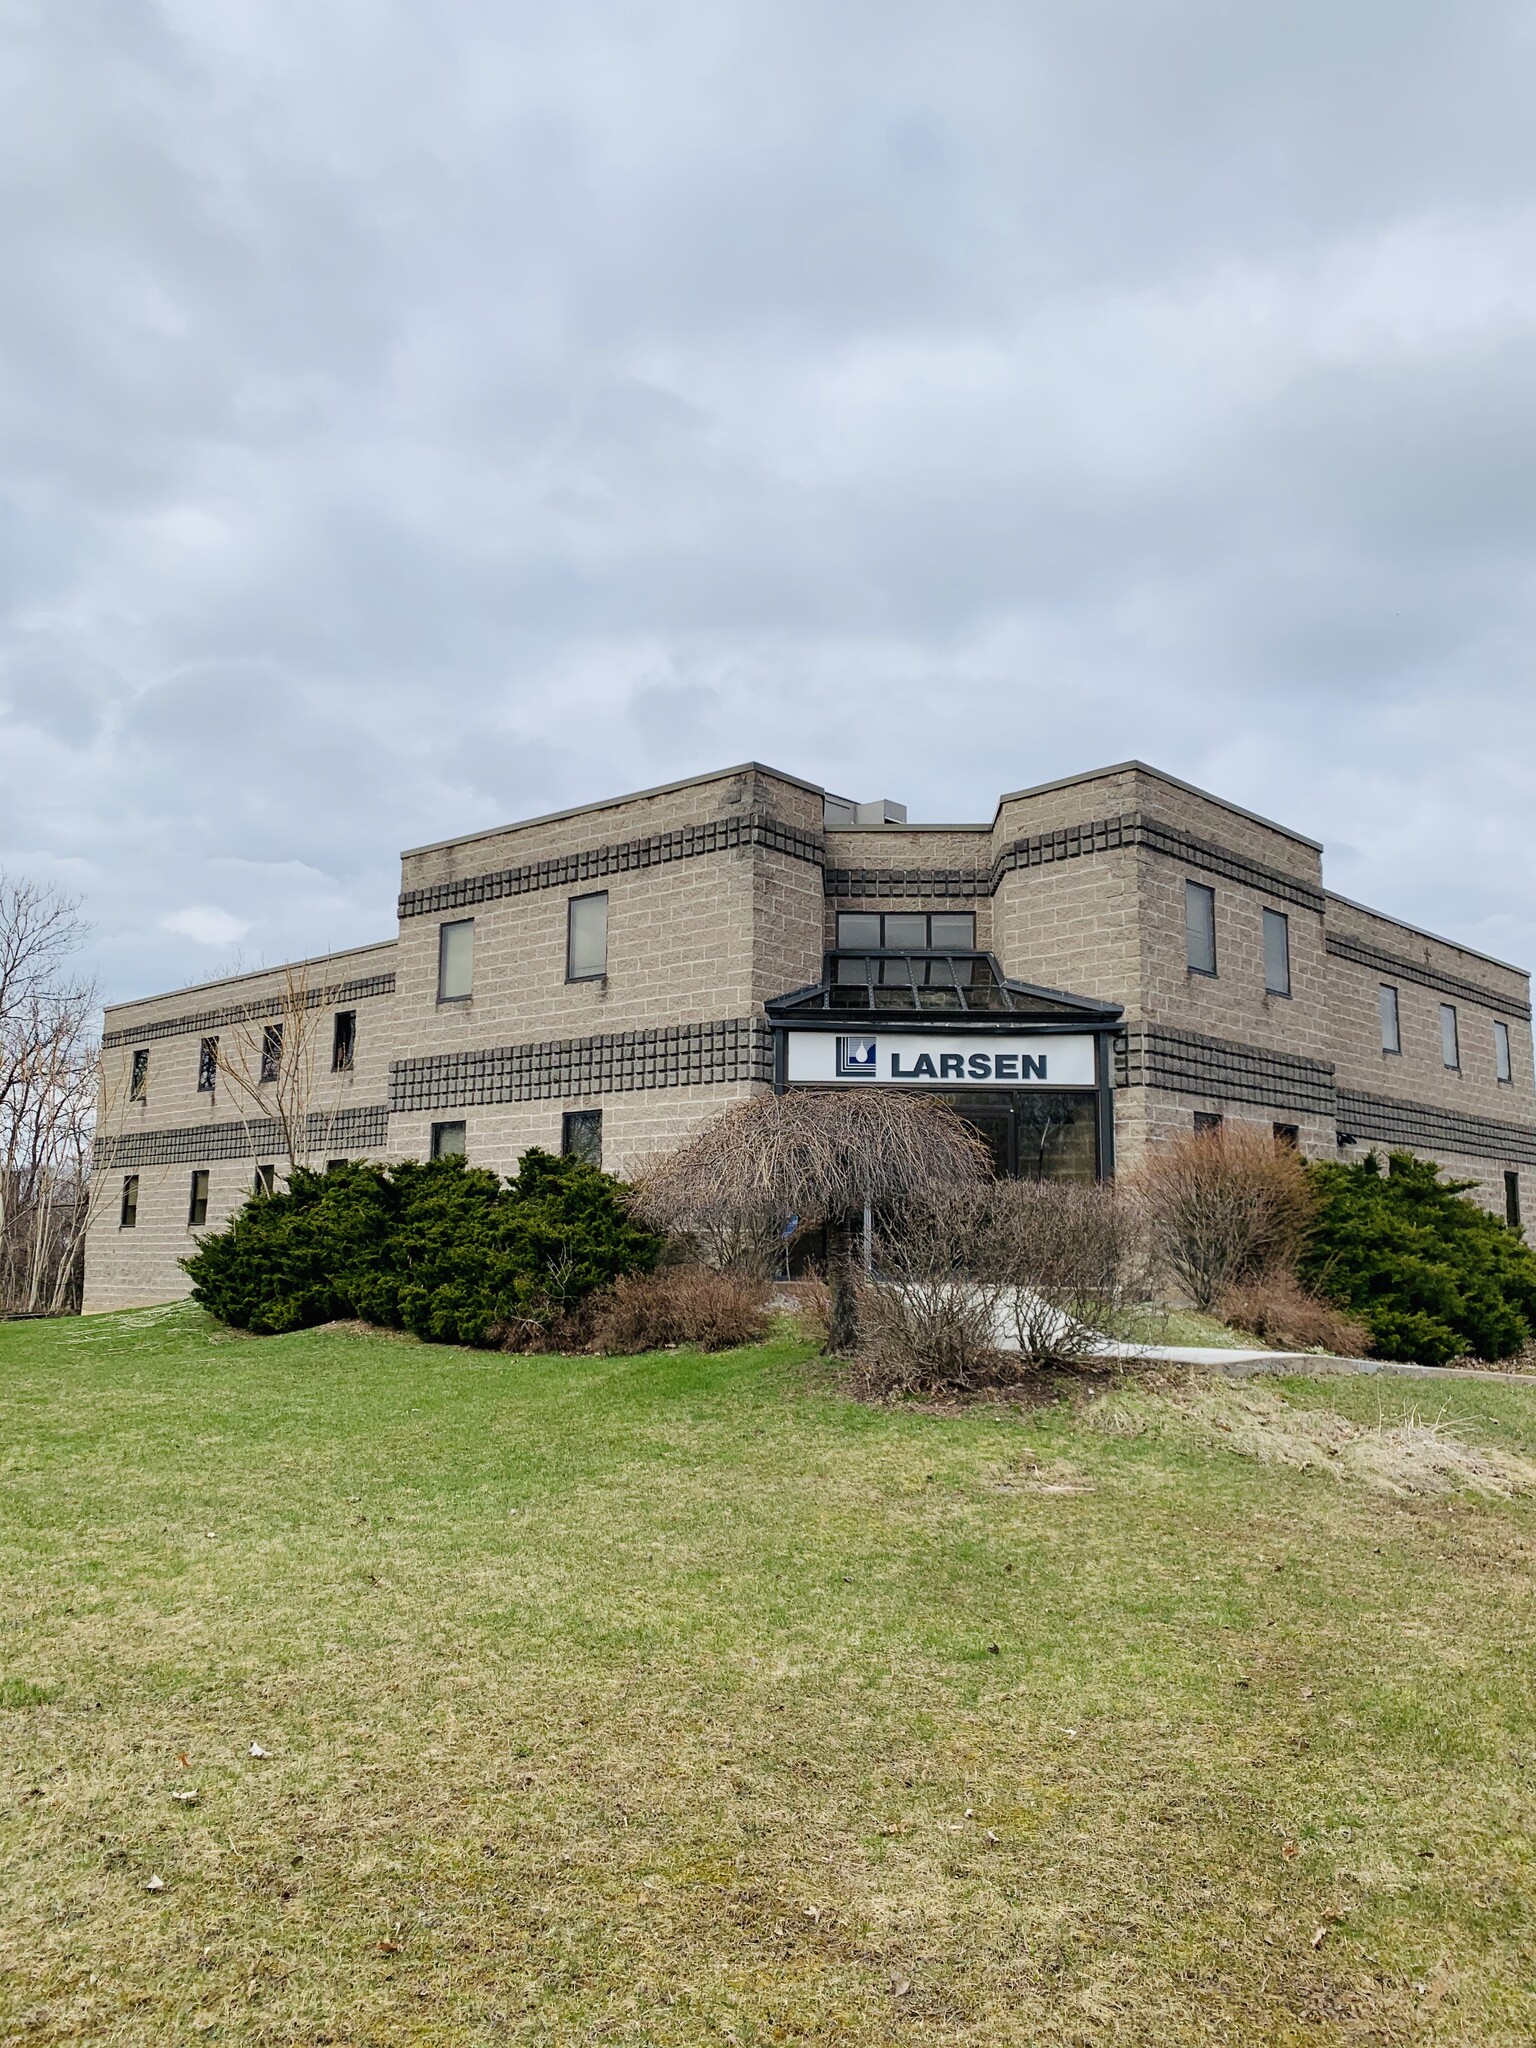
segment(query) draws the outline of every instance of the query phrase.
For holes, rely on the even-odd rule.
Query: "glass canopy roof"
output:
[[[991,953],[973,951],[837,950],[827,955],[822,983],[775,999],[766,1006],[771,1016],[779,1017],[818,1011],[966,1015],[1112,1019],[1121,1015],[1119,1006],[1006,979]]]

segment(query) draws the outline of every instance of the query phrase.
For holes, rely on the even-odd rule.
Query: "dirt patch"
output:
[[[1326,1472],[1402,1498],[1470,1492],[1503,1500],[1536,1491],[1536,1464],[1507,1450],[1472,1445],[1458,1428],[1440,1418],[1415,1415],[1390,1424],[1362,1425],[1328,1410],[1295,1406],[1280,1393],[1248,1383],[1234,1384],[1191,1375],[1181,1381],[1165,1375],[1156,1386],[1123,1386],[1090,1412],[1089,1423],[1112,1434],[1132,1436],[1168,1431],[1266,1463]]]

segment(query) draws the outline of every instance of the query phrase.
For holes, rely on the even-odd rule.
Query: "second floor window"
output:
[[[973,951],[976,945],[974,913],[900,913],[840,912],[837,921],[837,948],[903,951]]]
[[[1379,988],[1379,1009],[1382,1052],[1388,1054],[1401,1054],[1401,1044],[1398,989],[1394,986],[1382,984]]]
[[[199,1053],[197,1087],[199,1092],[213,1092],[216,1086],[218,1067],[218,1037],[205,1037],[201,1040]]]
[[[1288,917],[1267,907],[1263,912],[1263,938],[1266,993],[1288,997],[1291,993],[1291,978]]]
[[[1494,1036],[1496,1079],[1502,1083],[1512,1082],[1512,1057],[1509,1027],[1503,1020],[1495,1020],[1493,1027]]]
[[[268,1023],[263,1029],[259,1076],[261,1083],[275,1082],[278,1078],[282,1059],[283,1027],[282,1023]]]
[[[1460,1070],[1458,1021],[1456,1007],[1450,1004],[1442,1004],[1439,1011],[1443,1064],[1447,1070]]]
[[[1214,897],[1213,888],[1186,880],[1185,896],[1187,963],[1190,972],[1213,976],[1217,973]]]
[[[337,1072],[350,1071],[354,1062],[356,1035],[356,1012],[352,1010],[337,1011],[334,1018],[332,1070]]]
[[[445,923],[439,927],[438,996],[440,1002],[466,1000],[472,996],[474,920],[466,919]]]
[[[146,1099],[149,1070],[149,1052],[147,1048],[134,1050],[132,1057],[130,1088],[130,1099],[137,1101]]]
[[[599,892],[570,899],[568,905],[567,981],[601,978],[606,975],[607,955],[608,892]]]

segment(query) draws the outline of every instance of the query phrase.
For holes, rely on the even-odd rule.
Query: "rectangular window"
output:
[[[562,1118],[561,1150],[564,1155],[574,1157],[595,1167],[602,1165],[602,1113],[599,1108],[565,1113]]]
[[[431,1156],[434,1160],[454,1156],[465,1156],[467,1152],[467,1127],[465,1121],[435,1122],[431,1128]]]
[[[1401,1044],[1398,989],[1394,986],[1382,984],[1379,988],[1379,1009],[1381,1036],[1381,1048],[1384,1054],[1401,1055]]]
[[[274,1082],[278,1079],[281,1064],[283,1040],[283,1025],[279,1023],[268,1023],[263,1029],[259,1074],[259,1080],[263,1083]]]
[[[197,1226],[206,1223],[208,1207],[210,1175],[207,1170],[194,1171],[191,1177],[188,1218],[189,1226]]]
[[[1263,912],[1263,938],[1266,993],[1286,997],[1291,996],[1291,978],[1288,916],[1266,907]]]
[[[606,974],[608,907],[607,891],[568,899],[567,981],[603,978]]]
[[[1197,1134],[1213,1134],[1220,1131],[1223,1125],[1223,1117],[1221,1113],[1201,1112],[1194,1112],[1194,1128]]]
[[[837,922],[837,945],[839,950],[950,951],[975,951],[975,913],[844,913],[839,914]]]
[[[352,1010],[337,1011],[334,1018],[332,1070],[336,1072],[348,1071],[353,1067],[356,1041],[356,1012]]]
[[[337,1158],[326,1161],[326,1170],[327,1174],[335,1173],[345,1168],[349,1162],[345,1159]]]
[[[134,1050],[132,1057],[130,1088],[130,1100],[140,1101],[146,1099],[149,1069],[149,1052],[147,1048]]]
[[[1439,1012],[1443,1064],[1447,1070],[1460,1070],[1457,1010],[1453,1004],[1441,1004]]]
[[[254,1180],[254,1194],[271,1196],[275,1191],[275,1164],[257,1164]]]
[[[439,929],[438,998],[440,1002],[466,1000],[472,995],[474,920],[466,919],[445,923]]]
[[[1509,1027],[1503,1020],[1495,1020],[1493,1025],[1495,1056],[1496,1078],[1501,1083],[1512,1083],[1512,1059]]]
[[[1505,1204],[1506,1221],[1512,1229],[1520,1229],[1522,1225],[1520,1179],[1519,1172],[1506,1170],[1504,1174]]]
[[[215,1090],[218,1067],[218,1037],[203,1037],[200,1044],[197,1086],[199,1092],[211,1092]]]
[[[136,1228],[140,1178],[137,1174],[126,1176],[123,1183],[120,1214],[120,1227],[126,1229]]]
[[[1300,1140],[1299,1126],[1290,1123],[1276,1122],[1271,1126],[1275,1143],[1299,1150]]]
[[[1190,972],[1213,976],[1217,973],[1214,904],[1214,889],[1191,881],[1185,882],[1187,964]]]

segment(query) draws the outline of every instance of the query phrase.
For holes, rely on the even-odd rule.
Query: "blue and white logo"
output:
[[[867,1036],[840,1036],[837,1041],[837,1072],[840,1077],[874,1077],[877,1070],[877,1040]]]

